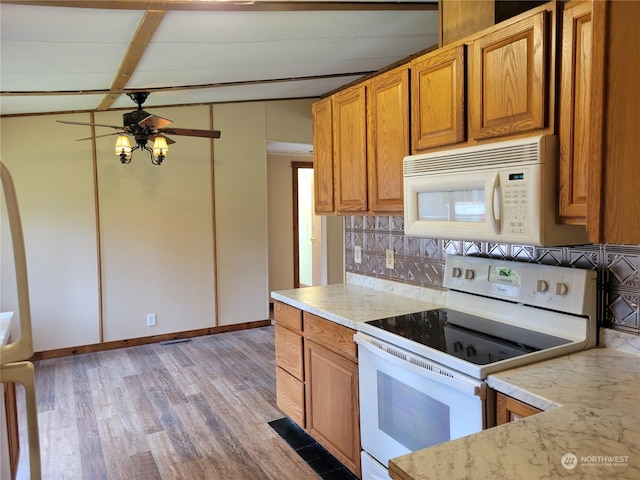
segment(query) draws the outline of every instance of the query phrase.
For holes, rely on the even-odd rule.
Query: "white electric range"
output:
[[[441,308],[364,322],[355,337],[358,342],[363,480],[387,478],[386,469],[391,458],[480,431],[495,424],[493,397],[483,379],[491,373],[593,347],[597,340],[596,302],[597,276],[596,271],[466,256],[446,256],[444,284],[448,289],[446,305]]]

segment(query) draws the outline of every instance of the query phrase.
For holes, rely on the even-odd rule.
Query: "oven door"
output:
[[[359,332],[354,336],[358,345],[361,433],[362,448],[388,469],[388,459],[481,431],[484,427],[486,388],[485,383],[449,369],[368,335]]]

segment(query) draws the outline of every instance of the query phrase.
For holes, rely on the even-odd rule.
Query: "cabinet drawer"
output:
[[[355,342],[353,338],[355,331],[349,328],[306,312],[304,314],[305,328],[305,337],[323,345],[329,349],[353,359],[357,359],[357,350]]]
[[[305,407],[304,384],[282,369],[278,367],[276,369],[276,400],[278,408],[301,427],[305,428]]]
[[[302,314],[302,310],[280,302],[275,302],[274,307],[274,317],[277,323],[288,328],[299,331],[303,331]]]
[[[303,371],[304,373],[303,360],[303,337],[300,335],[279,325],[275,325],[275,352],[276,364],[288,372],[299,380],[304,382]]]

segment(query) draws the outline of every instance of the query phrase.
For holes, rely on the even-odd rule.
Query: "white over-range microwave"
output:
[[[556,224],[556,174],[558,150],[557,139],[552,134],[531,137],[404,157],[404,216],[405,234],[409,236],[512,243],[538,246],[571,245],[587,243],[587,233],[583,226]]]

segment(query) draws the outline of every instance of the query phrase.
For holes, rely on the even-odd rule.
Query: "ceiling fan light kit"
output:
[[[190,136],[209,138],[220,138],[220,131],[214,130],[206,130],[167,128],[173,121],[148,113],[142,109],[142,105],[148,96],[150,92],[135,92],[126,94],[138,105],[137,110],[123,114],[123,126],[63,121],[57,121],[60,123],[106,127],[117,129],[117,133],[107,135],[118,135],[115,146],[115,154],[120,157],[120,163],[125,164],[131,163],[133,151],[138,150],[144,150],[148,151],[153,165],[161,165],[168,153],[168,145],[176,142],[163,134]],[[136,145],[132,148],[129,136],[134,136]],[[153,147],[146,146],[149,140],[153,140]],[[92,136],[81,140],[85,140],[97,138],[97,136]]]

